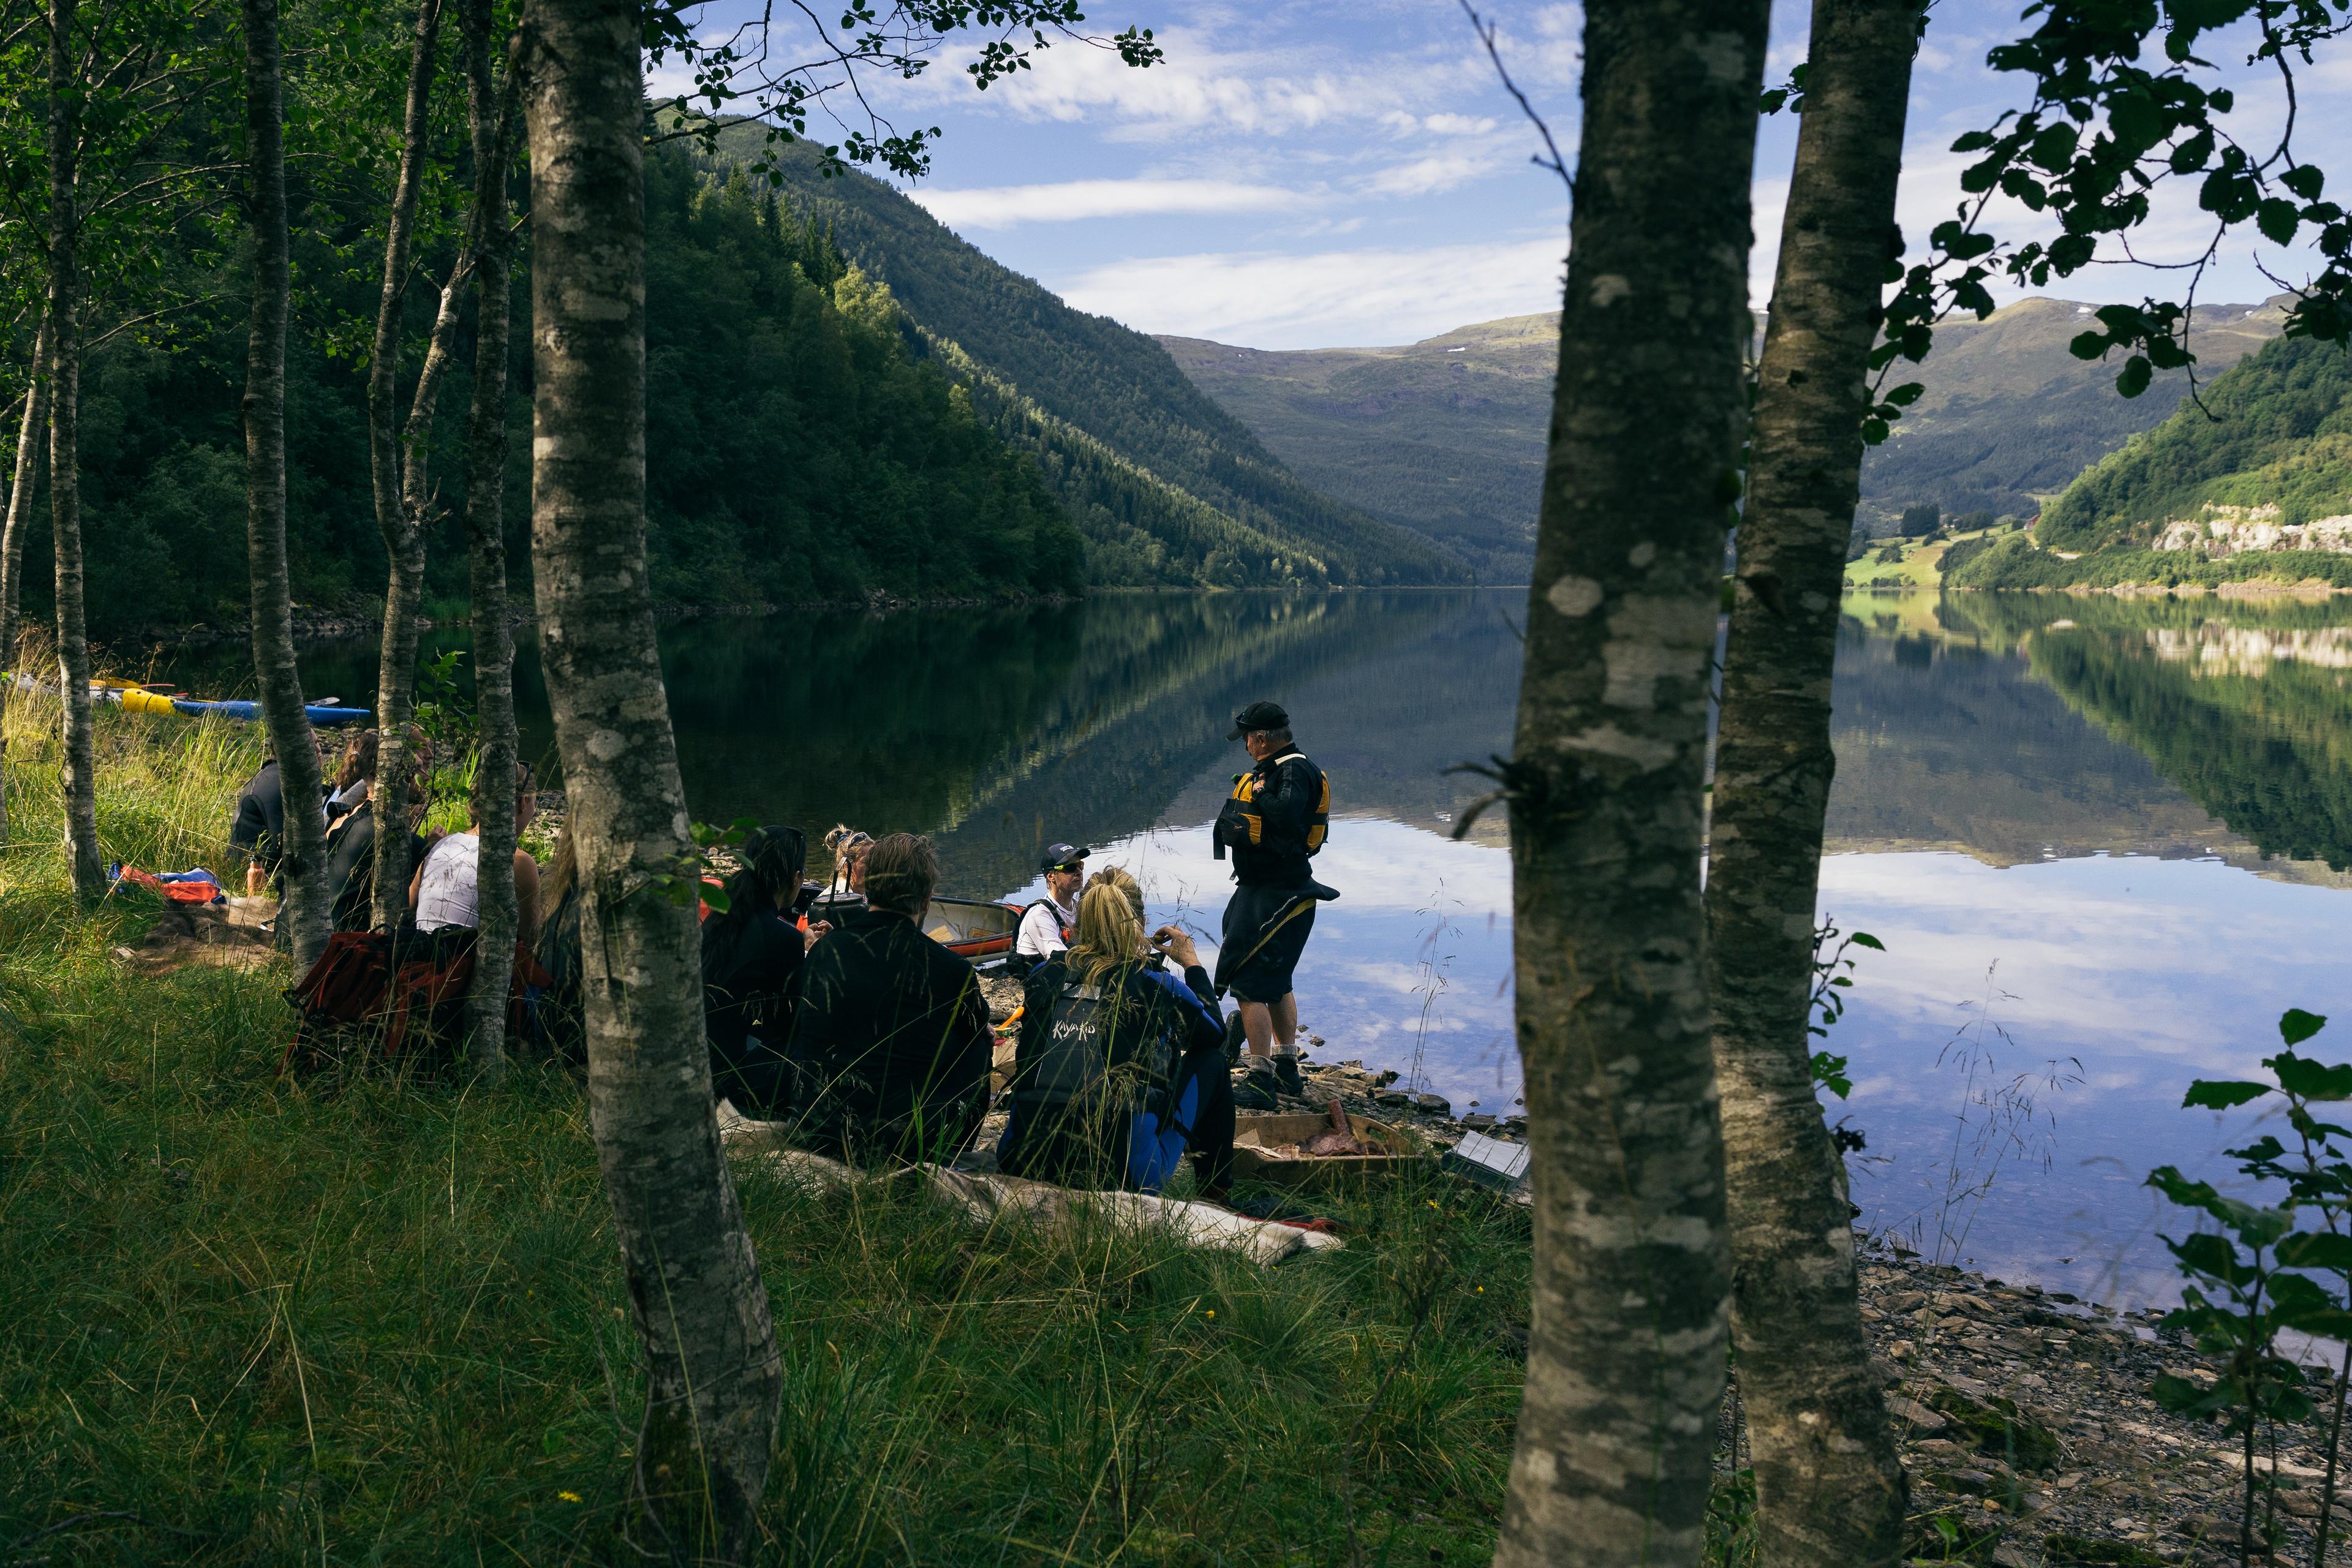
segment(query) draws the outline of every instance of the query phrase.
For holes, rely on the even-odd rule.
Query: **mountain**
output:
[[[1984,321],[1962,321],[1938,326],[1931,355],[1919,365],[1898,364],[1891,384],[1916,380],[1927,391],[1895,425],[1889,441],[1866,452],[1862,476],[1864,520],[1892,521],[1906,505],[1932,502],[1949,514],[1979,511],[2032,516],[2041,502],[2130,437],[2170,416],[2189,393],[2188,379],[2178,373],[2158,377],[2138,399],[2126,399],[2114,390],[2116,364],[2076,359],[2068,343],[2091,323],[2092,306],[2052,299],[2030,299],[2007,306]],[[2190,343],[2208,382],[2280,333],[2284,321],[2283,301],[2256,306],[2200,306]]]
[[[1428,538],[1327,497],[1290,470],[1244,425],[1188,380],[1157,342],[1107,318],[1082,312],[964,242],[906,196],[860,173],[824,178],[815,150],[798,142],[777,149],[782,189],[794,208],[827,225],[832,238],[863,270],[885,282],[934,349],[974,386],[974,399],[1004,437],[1038,453],[1048,481],[1064,496],[1089,545],[1089,574],[1096,583],[1298,585],[1466,581],[1464,565]],[[740,163],[763,150],[760,129],[742,121],[720,132],[719,157]]]
[[[1946,579],[1954,585],[1992,587],[2217,584],[2247,578],[2352,584],[2352,357],[2345,348],[2300,338],[2273,342],[2202,389],[2201,406],[2187,406],[2084,473],[2046,510],[2033,534],[1991,541],[1966,560],[1945,555]]]
[[[1525,574],[1530,559],[1558,343],[1557,312],[1488,321],[1405,346],[1269,352],[1188,338],[1160,339],[1188,376],[1252,429],[1302,478],[1345,501],[1448,542],[1494,581]],[[1947,512],[2034,513],[2046,496],[2134,435],[2168,418],[2188,392],[2185,376],[2162,376],[2138,399],[2114,393],[2115,365],[2077,361],[2068,349],[2093,307],[2039,298],[2009,306],[1984,321],[1960,321],[1939,327],[1930,359],[1896,374],[1927,387],[1886,443],[1864,454],[1861,513],[1866,528],[1894,520],[1907,504],[1935,503]],[[2200,307],[2193,345],[2209,377],[2278,334],[2284,312],[2278,303]]]
[[[1475,325],[1402,347],[1273,352],[1168,335],[1159,340],[1186,375],[1250,428],[1304,479],[1334,497],[1440,540],[1476,564],[1487,581],[1523,581],[1531,559],[1559,342],[1557,314],[1517,317]]]

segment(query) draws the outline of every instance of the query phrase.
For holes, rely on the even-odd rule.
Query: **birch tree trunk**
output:
[[[278,764],[285,828],[282,854],[283,894],[279,919],[297,966],[307,969],[326,945],[331,926],[320,755],[305,710],[295,651],[286,543],[285,404],[286,342],[290,281],[284,151],[278,0],[242,0],[253,255],[253,302],[243,416],[247,450],[251,639],[260,708]]]
[[[1535,1208],[1531,1328],[1526,1387],[1496,1563],[1508,1568],[1698,1563],[1727,1357],[1728,1279],[1721,1148],[1709,1046],[1700,866],[1708,679],[1725,536],[1743,418],[1750,182],[1767,0],[1592,0],[1586,11],[1583,108],[1557,381],[1513,760],[1501,769],[1511,808],[1517,1026],[1531,1133]]]
[[[737,1561],[749,1548],[769,1462],[781,1381],[767,1299],[718,1136],[703,1025],[696,916],[659,880],[690,873],[692,844],[651,616],[645,548],[645,289],[639,11],[632,0],[529,0],[523,24],[534,252],[531,272],[534,362],[533,562],[542,656],[584,897],[582,959],[592,1121],[647,1367],[648,1394],[635,1460],[646,1528],[669,1551]]]
[[[38,486],[40,448],[47,426],[48,370],[47,321],[45,314],[35,340],[24,413],[15,458],[5,524],[0,524],[0,666],[9,679],[0,680],[0,847],[10,840],[5,768],[6,705],[20,668],[15,653],[21,595],[24,540]]]
[[[379,930],[395,930],[404,917],[408,877],[407,786],[410,764],[408,729],[414,709],[416,622],[424,566],[424,540],[405,500],[401,448],[394,429],[402,314],[429,121],[430,94],[437,51],[441,0],[420,0],[404,105],[402,151],[387,221],[383,276],[373,347],[368,392],[371,465],[375,518],[387,552],[388,577],[380,655],[377,712],[380,748],[373,811],[381,828],[375,848],[371,921]]]
[[[465,514],[468,536],[479,748],[475,790],[479,832],[478,942],[469,1018],[473,1057],[479,1069],[494,1074],[504,1060],[502,1048],[518,918],[510,866],[515,847],[517,731],[512,692],[513,644],[509,623],[502,508],[507,435],[505,415],[509,315],[506,205],[508,109],[495,90],[492,68],[493,7],[490,0],[467,0],[463,15],[470,129],[476,171],[474,213],[477,327]]]
[[[90,906],[103,897],[106,884],[95,824],[94,752],[79,500],[79,374],[78,163],[81,90],[73,57],[78,0],[51,0],[49,14],[48,145],[50,183],[48,331],[51,345],[50,492],[62,726],[62,784],[66,845],[71,885],[79,901]]]
[[[1734,1333],[1758,1484],[1761,1561],[1774,1568],[1866,1568],[1900,1560],[1907,1491],[1860,1320],[1848,1205],[1833,1185],[1834,1152],[1815,1093],[1808,1034],[1818,869],[1834,761],[1830,736],[1832,669],[1849,530],[1857,502],[1867,370],[1889,255],[1910,76],[1919,22],[1916,0],[1814,0],[1803,112],[1761,367],[1718,730],[1707,897],[1717,1072],[1721,1089],[1734,1264]]]

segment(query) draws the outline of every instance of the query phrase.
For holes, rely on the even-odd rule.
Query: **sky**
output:
[[[1015,79],[977,92],[961,68],[970,50],[954,45],[914,84],[888,83],[874,101],[900,126],[936,125],[943,132],[930,176],[902,188],[978,248],[1085,309],[1142,330],[1274,349],[1405,343],[1468,323],[1556,309],[1566,249],[1567,193],[1559,176],[1531,163],[1541,140],[1500,84],[1457,0],[1111,1],[1089,9],[1088,29],[1107,35],[1134,24],[1153,27],[1167,61],[1139,72],[1107,50],[1064,41]],[[1898,216],[1915,248],[1960,198],[1952,139],[2021,103],[2021,84],[1983,63],[1990,46],[2021,33],[2019,0],[1939,0],[1916,68]],[[1581,9],[1537,0],[1481,0],[1507,66],[1574,162]],[[1751,293],[1766,302],[1795,139],[1793,116],[1767,119],[1757,155]],[[2352,143],[2352,49],[2301,73],[2298,143],[2310,156]],[[2315,270],[2308,253],[2282,255],[2257,241],[2229,248],[2200,290],[2203,300],[2254,303],[2276,292],[2256,263],[2291,279]],[[2206,51],[2242,89],[2232,121],[2248,143],[2275,133],[2285,100],[2275,76],[2246,67],[2243,46]],[[2136,251],[2151,261],[2195,255],[2207,239],[2189,186],[2166,187]],[[2090,268],[2051,291],[2069,300],[2137,301],[2170,279],[2119,264]],[[1776,0],[1767,77],[1776,82],[1804,57],[1808,5]],[[2001,232],[2045,236],[2052,227],[2012,205]]]

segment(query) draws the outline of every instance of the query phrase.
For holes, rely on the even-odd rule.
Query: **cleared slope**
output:
[[[1314,569],[1288,571],[1291,579],[1350,584],[1455,582],[1467,577],[1462,563],[1425,537],[1324,496],[1283,466],[1249,429],[1191,383],[1153,340],[1108,319],[1075,310],[1043,287],[987,258],[897,191],[861,174],[824,180],[806,143],[782,149],[782,177],[792,203],[832,223],[835,241],[866,270],[884,279],[903,307],[928,331],[950,342],[1043,415],[1091,437],[1119,458],[1262,539],[1291,568],[1304,556]],[[1199,582],[1233,581],[1234,554],[1213,549],[1183,563]],[[758,130],[740,124],[721,133],[722,153],[745,155],[758,147]],[[1173,557],[1191,547],[1162,541]]]
[[[1488,581],[1520,581],[1531,558],[1558,342],[1557,314],[1514,318],[1467,327],[1418,343],[1389,348],[1266,352],[1174,336],[1159,340],[1187,375],[1248,426],[1302,479],[1342,500],[1428,533],[1471,559]]]

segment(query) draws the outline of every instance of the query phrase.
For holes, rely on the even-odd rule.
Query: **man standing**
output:
[[[1215,984],[1235,996],[1251,1058],[1251,1074],[1242,1100],[1260,1109],[1272,1109],[1274,1089],[1296,1096],[1304,1094],[1297,1061],[1297,1016],[1292,976],[1311,931],[1317,900],[1338,896],[1310,878],[1310,858],[1323,847],[1328,832],[1329,789],[1327,775],[1294,746],[1287,711],[1275,703],[1260,700],[1236,715],[1229,740],[1241,740],[1255,765],[1237,779],[1213,830],[1217,858],[1232,854],[1236,889],[1224,913]]]
[[[1086,847],[1057,842],[1045,849],[1042,864],[1048,899],[1031,905],[1024,913],[1016,940],[1015,953],[1034,963],[1068,948],[1076,920],[1076,905],[1085,877],[1085,861],[1089,852]]]

